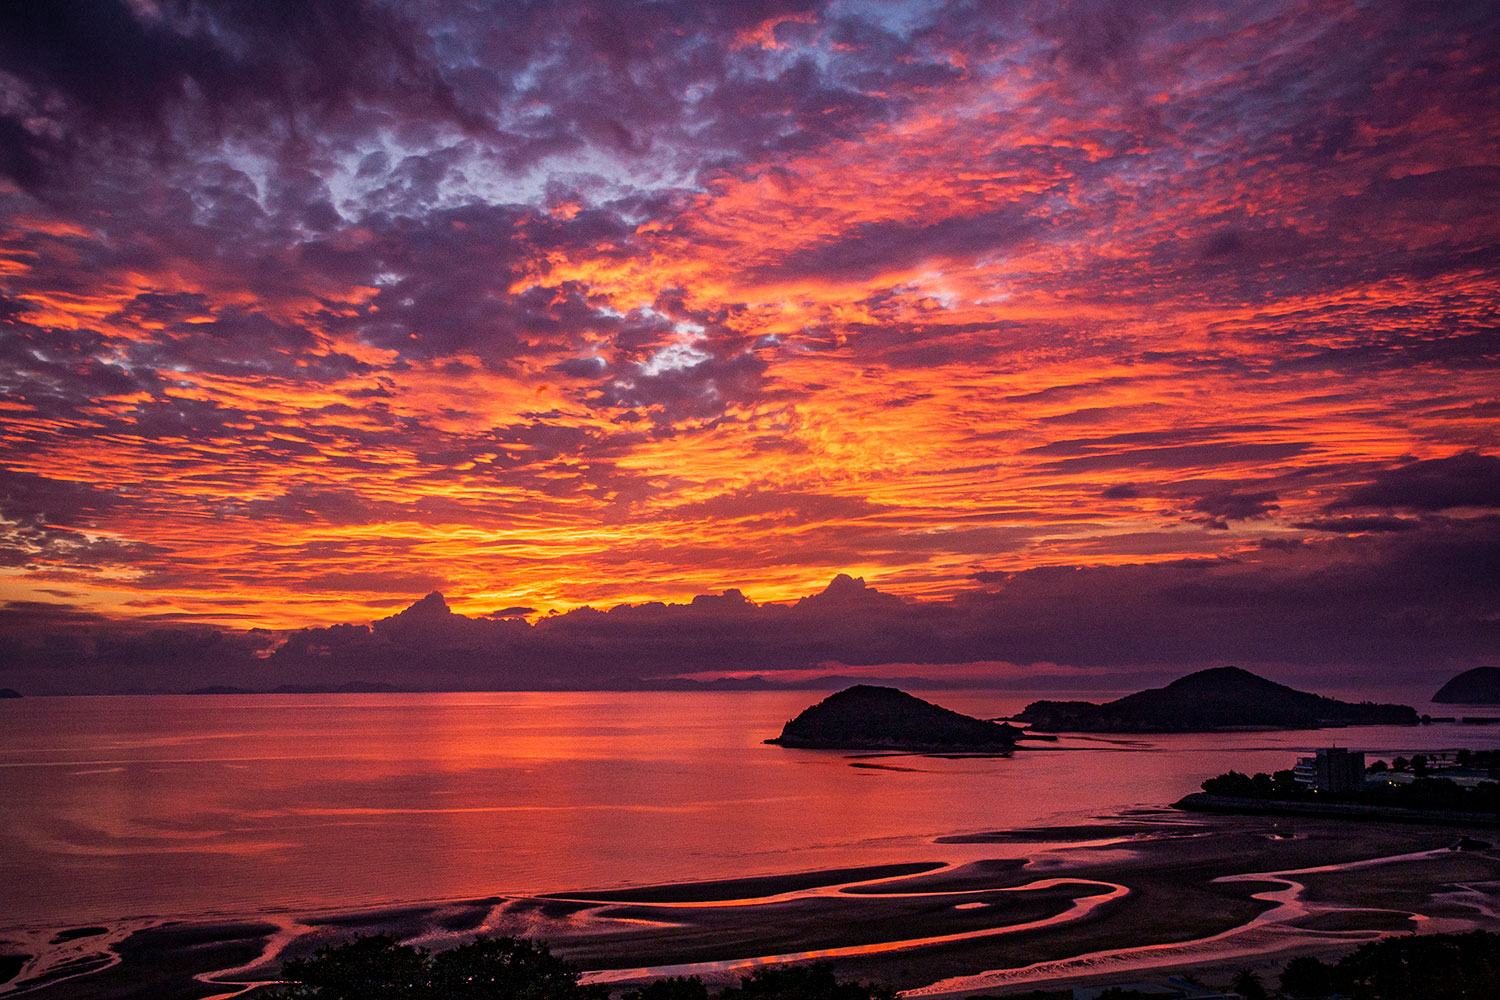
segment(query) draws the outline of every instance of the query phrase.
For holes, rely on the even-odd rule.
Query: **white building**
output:
[[[1315,756],[1299,758],[1293,770],[1296,782],[1314,791],[1340,793],[1357,789],[1363,785],[1365,778],[1365,756],[1363,752],[1356,752],[1341,748],[1334,747],[1316,749]]]

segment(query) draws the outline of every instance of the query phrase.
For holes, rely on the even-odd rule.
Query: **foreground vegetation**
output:
[[[1476,930],[1467,934],[1401,935],[1366,943],[1331,966],[1311,957],[1292,959],[1279,979],[1282,994],[1291,997],[1320,997],[1337,995],[1358,1000],[1492,1000],[1500,995],[1500,934]]]
[[[282,973],[287,985],[269,995],[276,1000],[486,1000],[503,997],[521,1000],[605,1000],[609,994],[604,988],[580,985],[578,970],[549,951],[545,944],[520,939],[479,937],[471,943],[438,953],[401,944],[390,935],[360,936],[347,943],[319,949],[313,957],[285,962]]]
[[[580,984],[578,968],[551,954],[545,944],[522,939],[481,937],[469,944],[438,953],[401,944],[392,936],[374,935],[319,950],[312,958],[287,961],[282,971],[287,983],[269,995],[274,1000],[606,1000],[610,992],[606,986]],[[1478,931],[1463,934],[1401,935],[1367,943],[1332,965],[1310,957],[1295,958],[1286,965],[1274,990],[1247,969],[1236,974],[1230,987],[1247,999],[1337,997],[1361,1000],[1492,1000],[1500,995],[1500,934]],[[714,1000],[896,1000],[893,990],[837,978],[826,964],[758,968],[714,996]],[[697,976],[664,978],[623,994],[622,1000],[709,1000],[709,989]],[[1128,1000],[1143,995],[1116,988],[1103,994],[1111,1000]],[[1028,996],[1049,999],[1057,994],[1043,990]]]
[[[281,970],[286,984],[268,994],[269,1000],[607,1000],[610,992],[606,986],[581,984],[579,969],[551,953],[545,943],[507,937],[479,937],[471,943],[438,953],[401,944],[390,935],[374,935],[319,949],[313,957],[288,961]],[[894,990],[835,978],[828,965],[812,965],[757,968],[736,985],[716,994],[716,1000],[895,1000]],[[623,1000],[708,1000],[708,989],[698,977],[671,977],[624,994]]]

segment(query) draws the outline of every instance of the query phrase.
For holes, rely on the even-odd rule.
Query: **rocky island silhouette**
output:
[[[1009,753],[1021,732],[1013,727],[968,716],[941,707],[894,688],[868,685],[857,685],[841,691],[812,706],[786,723],[780,736],[764,742],[790,748],[886,750],[938,752],[967,751]]]

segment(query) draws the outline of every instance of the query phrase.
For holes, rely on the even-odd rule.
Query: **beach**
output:
[[[379,908],[260,915],[240,921],[173,921],[81,929],[86,934],[7,942],[5,952],[37,952],[4,991],[37,998],[201,1000],[260,992],[256,985],[274,981],[279,962],[362,933],[391,933],[410,943],[440,950],[481,934],[539,937],[585,971],[585,980],[621,987],[670,974],[697,974],[712,984],[731,982],[748,968],[769,962],[827,959],[841,976],[884,982],[914,995],[1011,994],[1066,987],[1079,982],[1131,981],[1185,969],[1276,968],[1294,954],[1335,955],[1388,932],[1500,929],[1500,852],[1452,850],[1454,829],[1410,824],[1389,827],[1312,817],[1206,816],[1163,810],[1134,810],[1087,823],[935,838],[925,856],[903,863],[625,888],[563,888],[539,894],[419,902]],[[994,858],[953,860],[944,852],[977,845],[996,849]]]

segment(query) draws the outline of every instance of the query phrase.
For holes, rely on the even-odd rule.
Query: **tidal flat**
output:
[[[916,995],[1015,993],[1092,981],[1126,981],[1157,972],[1248,965],[1269,969],[1297,954],[1333,955],[1393,932],[1500,929],[1500,851],[1453,851],[1453,828],[1359,824],[1314,818],[1181,815],[1171,811],[1137,810],[1065,827],[1008,830],[965,840],[1024,845],[1024,856],[946,858],[940,839],[909,863],[771,874],[758,878],[601,888],[561,888],[544,894],[411,902],[376,909],[256,914],[218,922],[125,922],[88,935],[69,935],[66,927],[3,943],[0,952],[31,956],[0,991],[46,1000],[254,996],[276,979],[280,962],[361,933],[391,933],[409,942],[438,950],[482,934],[540,937],[597,981],[621,987],[669,974],[699,974],[712,983],[731,982],[750,967],[768,962],[825,959],[843,976],[881,981]]]

